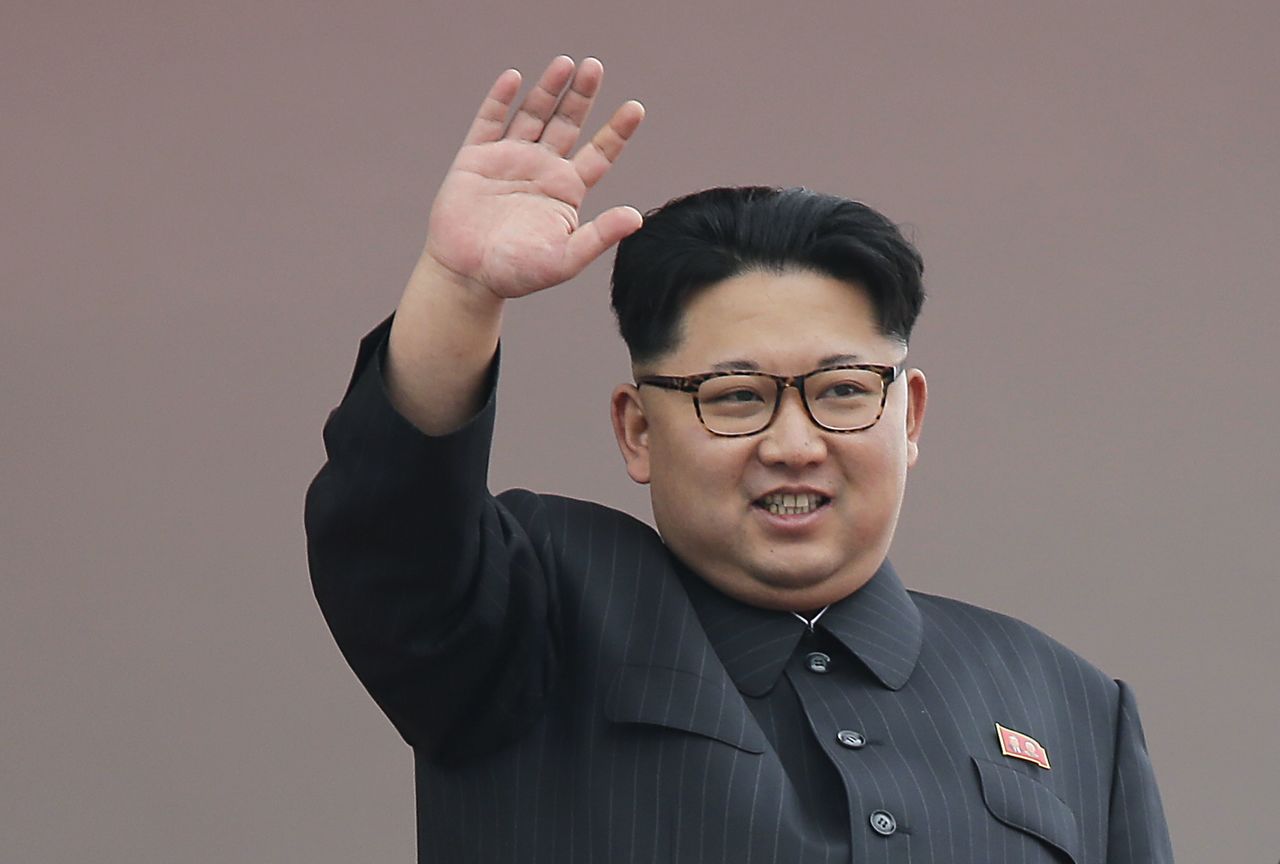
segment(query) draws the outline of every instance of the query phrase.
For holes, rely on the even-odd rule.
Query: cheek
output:
[[[855,497],[861,499],[863,507],[880,510],[882,506],[896,509],[905,481],[907,466],[907,449],[905,439],[886,437],[859,442],[843,451],[841,457],[844,475]]]
[[[742,499],[740,490],[746,456],[740,447],[724,447],[719,440],[707,440],[707,436],[684,435],[680,436],[656,436],[651,439],[651,495],[656,516],[665,515],[673,521],[695,519],[694,525],[682,524],[676,530],[686,530],[722,520],[722,515]]]

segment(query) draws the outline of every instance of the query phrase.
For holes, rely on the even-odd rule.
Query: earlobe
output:
[[[909,468],[917,462],[919,453],[919,440],[922,430],[927,402],[927,383],[923,372],[918,369],[909,369],[906,382],[907,388],[906,436],[907,442],[907,464]]]
[[[613,392],[611,399],[611,418],[616,440],[630,478],[636,483],[647,484],[650,480],[649,445],[649,428],[638,388],[631,384],[620,384]]]

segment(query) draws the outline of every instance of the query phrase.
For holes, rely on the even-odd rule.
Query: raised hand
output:
[[[580,208],[587,191],[606,174],[643,118],[645,109],[634,100],[621,105],[592,139],[571,156],[602,79],[603,65],[590,57],[578,66],[568,57],[555,58],[507,125],[505,119],[520,87],[520,74],[512,69],[501,74],[490,89],[433,203],[424,250],[400,300],[391,330],[384,373],[387,390],[396,409],[427,434],[443,434],[458,428],[480,407],[486,372],[500,336],[503,301],[556,285],[571,278],[616,242],[639,228],[643,218],[633,207],[615,207],[580,225]]]
[[[643,219],[636,209],[624,206],[610,208],[586,224],[580,224],[580,208],[587,192],[607,173],[644,117],[643,105],[634,101],[624,102],[593,138],[571,156],[604,74],[601,62],[590,57],[576,67],[573,60],[561,55],[550,62],[504,131],[506,116],[520,86],[520,73],[511,68],[500,75],[491,88],[434,200],[421,264],[438,266],[444,274],[504,299],[525,295],[569,280],[615,243],[639,228]]]

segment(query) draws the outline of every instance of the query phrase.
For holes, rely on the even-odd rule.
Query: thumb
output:
[[[565,247],[565,261],[567,268],[576,274],[620,240],[638,230],[643,223],[643,217],[636,208],[628,206],[618,206],[605,211],[589,222],[581,226],[570,235]]]

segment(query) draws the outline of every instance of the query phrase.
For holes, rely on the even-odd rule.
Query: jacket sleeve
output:
[[[327,460],[307,490],[305,513],[308,556],[315,595],[336,641],[357,676],[406,741],[434,761],[446,764],[506,743],[538,715],[554,666],[554,596],[548,586],[554,570],[535,497],[526,493],[513,499],[523,505],[520,519],[487,492],[486,479],[495,408],[496,355],[490,371],[486,404],[462,429],[438,438],[423,433],[393,409],[381,372],[391,320],[386,320],[362,340],[353,376],[341,403],[329,416],[323,431]]]
[[[1110,806],[1107,864],[1171,864],[1173,857],[1170,837],[1138,713],[1133,691],[1124,681],[1118,681],[1120,693],[1117,717],[1116,747]]]

